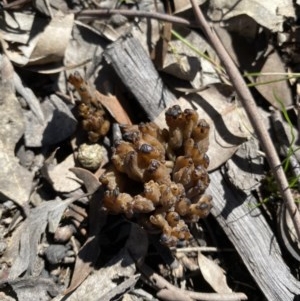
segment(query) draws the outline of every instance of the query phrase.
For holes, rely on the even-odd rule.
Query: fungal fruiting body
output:
[[[132,126],[121,126],[123,140],[116,141],[113,150],[112,160],[115,170],[114,176],[118,178],[118,173],[125,174],[133,181],[140,183],[141,188],[139,193],[135,194],[130,193],[130,187],[124,187],[122,192],[117,185],[117,180],[109,174],[105,174],[100,180],[107,188],[103,201],[104,209],[113,214],[124,214],[129,218],[136,214],[142,217],[148,227],[161,230],[161,242],[169,246],[174,246],[180,241],[188,240],[191,236],[186,222],[195,222],[209,214],[211,207],[211,196],[204,194],[210,182],[207,170],[209,160],[207,155],[209,126],[205,120],[199,118],[196,111],[189,109],[183,111],[176,105],[168,109],[165,114],[168,129],[161,130],[158,126],[151,122]]]
[[[87,131],[89,140],[92,142],[97,142],[99,139],[107,134],[110,128],[110,123],[108,117],[101,104],[98,100],[95,92],[81,76],[77,71],[69,76],[68,81],[73,85],[80,96],[81,100],[78,106],[78,112],[82,120],[82,125],[84,130]]]

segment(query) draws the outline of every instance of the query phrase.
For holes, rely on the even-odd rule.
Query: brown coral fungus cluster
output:
[[[203,194],[210,182],[207,170],[209,160],[206,154],[208,144],[209,124],[204,120],[199,118],[196,111],[189,109],[183,110],[176,104],[165,112],[168,129],[161,130],[157,125],[151,122],[132,126],[122,126],[123,141],[116,141],[113,151],[112,160],[117,173],[122,174],[139,183],[142,187],[140,193],[134,194],[130,193],[130,187],[118,185],[118,174],[113,171],[107,173],[100,179],[107,188],[103,202],[104,209],[113,214],[124,214],[129,218],[136,214],[149,230],[158,229],[162,232],[161,242],[169,246],[174,246],[180,241],[188,240],[191,236],[186,222],[195,222],[208,215],[211,208],[211,196]]]
[[[83,129],[88,132],[88,137],[91,142],[97,142],[101,137],[105,136],[108,132],[110,127],[110,123],[108,117],[101,104],[97,99],[96,91],[92,91],[92,89],[84,80],[77,71],[69,76],[68,80],[76,89],[81,98],[81,102],[78,106],[78,111],[80,116],[82,120]]]

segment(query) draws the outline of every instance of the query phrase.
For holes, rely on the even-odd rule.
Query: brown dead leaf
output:
[[[205,256],[200,252],[198,254],[198,264],[204,279],[205,279],[207,283],[209,283],[212,288],[218,293],[232,293],[232,290],[228,287],[225,274],[223,269],[212,260],[211,260]]]
[[[94,266],[98,259],[100,254],[99,240],[98,237],[91,236],[80,249],[77,256],[72,278],[70,285],[64,293],[66,295],[74,291],[77,287],[81,285],[94,269]]]
[[[98,179],[93,173],[86,169],[77,167],[76,167],[68,169],[72,172],[81,180],[86,188],[88,193],[91,194],[92,194],[98,190],[101,185],[101,184]]]
[[[107,96],[102,94],[98,91],[96,91],[96,96],[99,101],[105,108],[116,121],[121,124],[127,124],[131,125],[132,123],[128,115],[124,109],[121,105],[118,99],[114,96]]]
[[[102,300],[102,297],[109,293],[114,296],[117,296],[113,292],[118,290],[118,279],[125,279],[133,276],[136,270],[134,262],[128,252],[124,247],[118,254],[114,257],[102,268],[96,271],[92,274],[68,297],[68,301],[87,300]],[[62,296],[59,296],[52,301],[64,300]],[[85,274],[85,269],[82,273]]]
[[[284,106],[289,108],[293,103],[291,89],[288,82],[285,78],[284,74],[288,75],[285,65],[278,53],[272,46],[268,45],[268,35],[264,32],[260,35],[258,35],[259,25],[251,18],[245,15],[241,15],[227,21],[225,29],[221,24],[216,24],[215,28],[221,40],[231,57],[238,66],[245,71],[246,74],[249,73],[248,79],[250,80],[253,85],[270,104],[276,108],[281,109],[280,105],[276,98],[279,98]],[[259,73],[262,75],[255,77],[256,76],[251,77],[251,72]],[[266,54],[262,57],[262,52]]]
[[[260,71],[263,74],[260,76],[256,77],[256,81],[253,82],[257,84],[255,87],[272,106],[281,110],[282,108],[280,101],[284,107],[289,107],[293,105],[293,99],[290,86],[289,85],[288,80],[283,80],[286,70],[284,64],[277,51],[273,50],[268,55],[265,62]],[[276,73],[272,75],[263,75],[265,74],[272,73]],[[266,84],[260,84],[264,82]]]

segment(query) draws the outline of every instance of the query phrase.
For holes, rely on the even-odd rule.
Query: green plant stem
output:
[[[174,30],[171,31],[171,32],[174,37],[175,37],[187,46],[192,50],[198,55],[212,64],[219,72],[224,73],[224,72],[223,68],[207,55],[202,52],[193,45],[186,39],[179,34],[179,33]]]
[[[224,66],[233,85],[241,101],[261,144],[278,185],[280,191],[283,199],[294,224],[298,239],[300,240],[300,214],[294,200],[285,174],[278,155],[270,137],[262,121],[262,119],[258,111],[255,101],[238,69],[234,63],[216,34],[213,28],[209,26],[196,0],[190,0],[197,20],[203,31],[206,35],[213,48],[214,48]]]

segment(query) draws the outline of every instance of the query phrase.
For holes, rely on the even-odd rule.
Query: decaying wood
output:
[[[171,105],[175,99],[175,97],[165,86],[153,65],[148,55],[136,38],[130,36],[126,36],[121,38],[107,47],[104,53],[104,56],[109,63],[111,63],[116,72],[121,79],[121,80],[125,85],[133,94],[139,103],[144,109],[150,119],[154,119],[157,115],[158,112]]]
[[[236,248],[244,263],[268,300],[293,300],[296,296],[300,295],[300,283],[291,274],[282,257],[278,244],[274,235],[261,212],[259,206],[254,209],[245,204],[245,196],[232,187],[229,188],[219,171],[215,171],[211,176],[211,183],[209,188],[209,192],[213,197],[213,203],[214,207],[212,213],[227,235]],[[140,104],[152,119],[159,115],[164,107],[172,104],[174,98],[163,85],[156,71],[148,59],[145,51],[136,51],[142,47],[137,45],[139,44],[137,40],[126,36],[125,38],[114,43],[107,51],[105,55],[109,60],[127,87],[134,93]],[[164,97],[164,106],[162,103],[162,94]],[[159,91],[152,91],[156,89],[157,87]]]
[[[278,244],[274,234],[267,223],[254,197],[250,196],[247,199],[244,194],[233,187],[229,187],[226,183],[220,171],[217,170],[210,175],[211,181],[208,191],[213,197],[213,206],[212,213],[215,217],[235,247],[249,271],[261,289],[268,300],[294,300],[295,296],[300,295],[300,282],[293,277],[282,258]]]

